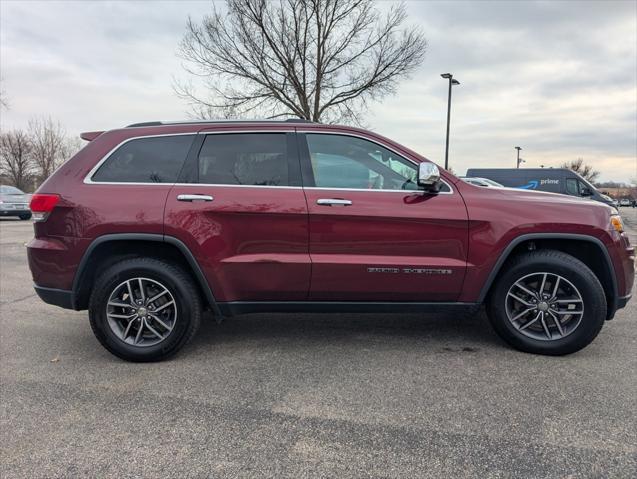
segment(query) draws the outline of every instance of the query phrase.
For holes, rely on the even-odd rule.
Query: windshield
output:
[[[12,186],[2,185],[0,185],[0,194],[13,195],[20,195],[25,193],[20,190]]]

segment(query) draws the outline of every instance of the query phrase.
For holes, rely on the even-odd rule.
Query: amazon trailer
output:
[[[497,182],[506,187],[550,192],[586,198],[602,202],[614,206],[613,200],[609,197],[600,193],[597,189],[577,173],[567,168],[504,168],[500,169],[494,168],[471,168],[467,170],[466,176],[487,178]]]

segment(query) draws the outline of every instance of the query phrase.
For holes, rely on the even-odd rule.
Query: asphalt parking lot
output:
[[[637,477],[637,300],[618,313],[588,348],[568,357],[554,358],[523,354],[509,349],[494,335],[482,313],[474,318],[414,315],[252,315],[221,323],[206,321],[194,341],[172,361],[153,364],[128,364],[108,354],[93,336],[85,312],[67,311],[42,303],[33,292],[24,246],[33,233],[30,222],[0,219],[0,370],[1,388],[0,431],[1,477],[340,477]],[[625,208],[621,211],[633,228],[633,242],[637,241],[637,210]]]

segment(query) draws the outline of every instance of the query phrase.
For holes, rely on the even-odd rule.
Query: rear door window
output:
[[[92,182],[143,183],[175,183],[183,165],[195,135],[176,135],[169,136],[139,138],[128,141],[121,146],[108,157],[91,178]]]
[[[276,186],[290,186],[290,176],[288,162],[288,139],[285,133],[236,133],[234,134],[211,134],[207,135],[199,154],[198,169],[199,183],[221,185]]]

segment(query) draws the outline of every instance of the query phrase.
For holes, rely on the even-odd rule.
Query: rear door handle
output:
[[[177,200],[180,201],[190,202],[197,201],[204,201],[208,202],[213,201],[213,197],[209,195],[197,194],[181,194],[177,196]]]
[[[316,200],[317,205],[332,206],[348,206],[352,205],[352,201],[351,200],[341,199],[317,199],[317,202]]]

